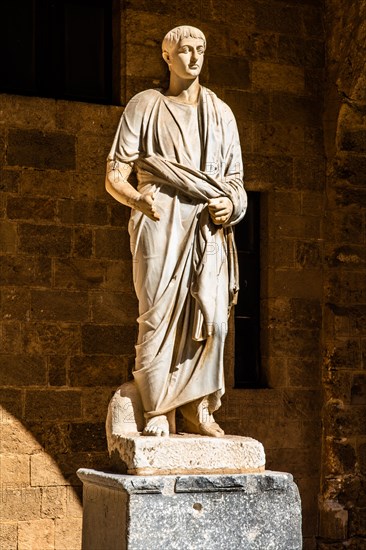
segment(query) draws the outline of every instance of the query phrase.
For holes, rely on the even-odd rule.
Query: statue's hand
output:
[[[154,199],[153,192],[142,193],[136,200],[135,198],[134,202],[133,207],[140,211],[150,218],[151,220],[156,221],[160,220],[160,214],[156,210],[154,203]]]
[[[214,224],[218,225],[225,224],[230,218],[232,214],[233,210],[233,203],[229,198],[225,197],[217,197],[219,198],[210,199],[208,202],[208,207],[211,218]]]

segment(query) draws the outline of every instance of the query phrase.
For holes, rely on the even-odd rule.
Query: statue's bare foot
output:
[[[213,437],[222,437],[226,434],[215,420],[212,412],[209,412],[207,396],[205,397],[186,404],[180,408],[184,421],[184,431],[188,433],[196,434]]]
[[[222,437],[225,435],[224,431],[219,425],[217,422],[209,422],[205,423],[200,423],[199,426],[199,432],[201,435],[205,435],[213,437]]]
[[[146,425],[143,431],[143,436],[158,436],[165,437],[169,436],[169,423],[167,417],[164,415],[159,415],[150,418],[146,421]]]
[[[225,434],[223,429],[219,425],[219,424],[214,421],[210,422],[195,423],[187,420],[185,420],[184,425],[184,429],[187,433],[191,433],[196,434],[213,437],[223,437]]]

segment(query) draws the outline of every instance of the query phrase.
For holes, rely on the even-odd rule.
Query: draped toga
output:
[[[208,89],[201,87],[198,105],[183,104],[157,90],[147,90],[138,94],[130,100],[122,115],[108,159],[114,161],[114,168],[123,170],[125,163],[135,166],[139,193],[153,192],[156,209],[160,215],[160,221],[153,221],[136,209],[131,211],[129,229],[133,259],[133,280],[139,303],[139,327],[134,375],[147,417],[163,414],[196,399],[207,397],[210,414],[220,406],[220,398],[224,392],[223,355],[230,306],[236,301],[238,289],[237,259],[232,227],[243,218],[246,208],[246,194],[242,184],[243,168],[237,126],[230,108]],[[233,212],[226,226],[214,225],[208,213],[207,200],[221,196],[229,197],[233,204]]]

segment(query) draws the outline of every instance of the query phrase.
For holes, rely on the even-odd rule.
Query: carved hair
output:
[[[186,25],[176,27],[167,33],[163,40],[162,45],[162,51],[167,53],[171,52],[169,51],[184,38],[197,38],[202,39],[204,43],[204,47],[206,48],[206,40],[205,36],[202,31],[195,27]]]

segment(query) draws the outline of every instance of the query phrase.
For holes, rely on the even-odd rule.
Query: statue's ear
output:
[[[162,54],[162,56],[165,62],[169,65],[170,63],[170,56],[168,52],[166,51],[165,50]]]

